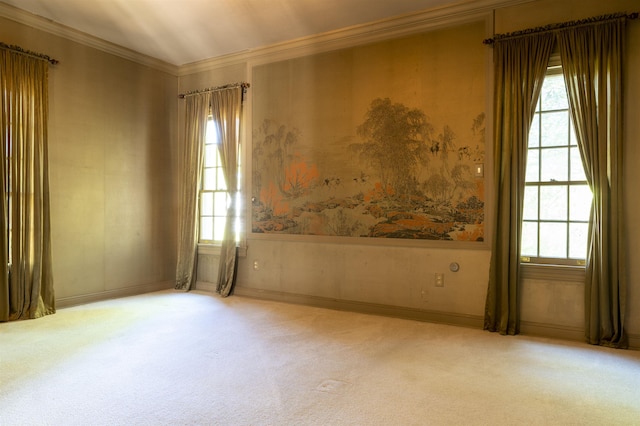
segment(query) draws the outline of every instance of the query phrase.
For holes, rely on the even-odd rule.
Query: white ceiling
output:
[[[0,0],[10,5],[60,24],[174,65],[181,65],[312,35],[410,13],[437,8],[449,4],[471,3],[476,0]]]

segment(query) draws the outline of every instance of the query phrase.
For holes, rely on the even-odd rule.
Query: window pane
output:
[[[202,186],[204,191],[205,190],[215,190],[215,169],[204,169]]]
[[[560,181],[568,181],[568,169],[569,165],[568,158],[568,148],[552,148],[541,150],[541,161],[542,165],[541,170],[541,182]]]
[[[589,219],[592,199],[592,193],[588,185],[572,185],[570,188],[570,214],[569,219],[576,221],[588,221]]]
[[[538,187],[528,186],[526,188],[525,186],[523,217],[524,220],[538,220]]]
[[[572,147],[570,150],[570,154],[571,158],[570,159],[571,163],[570,178],[571,181],[586,181],[587,179],[585,174],[581,157],[578,147]]]
[[[213,240],[213,217],[200,217],[200,240]]]
[[[206,131],[206,143],[209,144],[217,144],[218,140],[217,139],[217,135],[215,125],[213,120],[210,118],[207,122]]]
[[[215,157],[216,167],[221,167],[222,161],[221,163],[220,152],[218,148],[219,147],[216,147],[215,152]]]
[[[570,145],[573,146],[577,146],[577,139],[575,130],[573,122],[573,120],[570,120],[571,123],[570,128]]]
[[[568,136],[569,138],[568,128],[569,124],[568,119],[568,111],[560,111],[562,112],[545,113],[541,115],[541,142],[542,146],[568,146]]]
[[[576,259],[586,259],[587,249],[588,224],[584,223],[570,223],[569,248],[569,257]]]
[[[539,147],[539,139],[540,135],[539,128],[540,123],[539,118],[539,114],[534,114],[529,133],[529,137],[528,146],[531,147]]]
[[[218,167],[217,170],[218,187],[216,188],[219,190],[226,191],[227,189],[226,181],[224,176],[224,172],[222,168],[223,167]]]
[[[521,249],[521,256],[527,256],[536,257],[538,256],[537,249],[537,242],[538,238],[537,231],[537,222],[523,222],[522,234]]]
[[[217,149],[215,145],[205,145],[204,162],[204,167],[214,167],[215,165],[215,157]]]
[[[557,74],[555,75],[547,75],[543,83],[543,87],[541,93],[541,98],[542,110],[547,110],[568,109],[567,93],[566,95],[564,78],[562,74]]]
[[[214,236],[216,241],[222,241],[224,238],[224,230],[226,222],[226,217],[215,217],[215,221],[214,223],[215,227],[214,232]]]
[[[227,211],[227,192],[215,192],[214,207],[214,216],[222,216],[226,217]]]
[[[544,186],[540,188],[540,215],[542,220],[567,220],[568,215],[567,208],[568,205],[567,200],[567,186]]]
[[[243,206],[243,202],[242,197],[240,192],[239,191],[235,193],[236,210],[236,214],[239,215],[242,210]]]
[[[235,222],[235,227],[234,231],[236,236],[236,241],[239,241],[239,238],[242,232],[242,225],[241,221],[239,217],[236,217]]]
[[[529,149],[527,155],[526,175],[525,182],[539,182],[539,159],[540,151],[537,149]]]
[[[550,223],[540,222],[540,257],[561,258],[566,258],[567,254],[567,225],[564,223]]]
[[[201,193],[201,215],[204,216],[212,216],[213,214],[213,193],[209,192],[205,192]]]

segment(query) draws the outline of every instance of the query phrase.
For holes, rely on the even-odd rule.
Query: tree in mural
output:
[[[291,164],[295,160],[294,148],[297,143],[300,136],[299,130],[295,128],[290,130],[284,125],[280,125],[272,120],[266,119],[255,129],[253,137],[253,153],[252,157],[253,161],[253,193],[254,197],[259,197],[262,189],[270,184],[274,184],[281,193],[285,194],[292,183],[288,180],[287,171],[290,170]],[[268,176],[272,180],[269,182],[263,182],[264,176]]]
[[[392,188],[396,196],[407,198],[416,191],[416,176],[420,166],[425,166],[428,162],[428,154],[436,152],[435,145],[431,145],[433,129],[424,112],[418,109],[411,109],[400,103],[392,103],[389,98],[377,98],[372,101],[364,122],[357,129],[358,135],[365,140],[362,144],[351,144],[351,149],[359,154],[361,159],[365,160],[378,172],[383,188]]]
[[[480,145],[484,145],[485,139],[485,112],[481,112],[474,120],[471,129],[474,136],[478,137],[478,142]],[[484,155],[484,152],[481,153]]]

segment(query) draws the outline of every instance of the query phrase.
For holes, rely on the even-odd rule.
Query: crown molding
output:
[[[154,58],[101,39],[63,25],[53,21],[14,7],[0,1],[0,17],[2,17],[71,41],[102,51],[169,74],[176,76],[178,75],[179,67],[161,60]]]
[[[0,16],[28,26],[134,62],[176,76],[182,76],[244,63],[256,64],[286,59],[334,50],[396,37],[400,37],[436,28],[482,19],[488,19],[488,14],[495,9],[534,1],[536,0],[462,0],[456,3],[423,11],[349,27],[316,35],[304,37],[271,45],[221,56],[179,66],[151,57],[71,28],[6,4],[0,0]],[[492,37],[492,32],[488,31],[487,37]]]
[[[180,66],[178,75],[183,76],[239,64],[249,62],[253,65],[330,51],[383,40],[405,36],[434,29],[476,20],[489,19],[489,13],[498,8],[531,2],[536,0],[462,0],[457,3],[423,11],[394,17],[311,36],[304,37],[271,45],[203,60]],[[492,30],[487,32],[487,36],[493,36]]]

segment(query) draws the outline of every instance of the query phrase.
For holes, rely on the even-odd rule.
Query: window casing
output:
[[[584,265],[587,251],[587,242],[592,196],[584,171],[581,158],[569,112],[565,83],[560,66],[551,66],[547,73],[533,119],[529,135],[523,214],[521,254],[523,263],[579,266]]]
[[[222,242],[227,218],[227,209],[230,202],[236,202],[236,215],[234,229],[237,243],[239,243],[242,228],[241,215],[241,180],[240,155],[238,159],[238,191],[234,194],[229,193],[226,182],[218,144],[219,142],[213,120],[210,116],[207,123],[204,150],[204,159],[202,177],[202,182],[199,194],[200,207],[199,230],[199,244],[212,245],[218,245]]]

